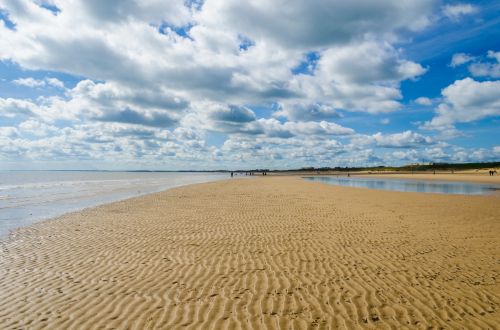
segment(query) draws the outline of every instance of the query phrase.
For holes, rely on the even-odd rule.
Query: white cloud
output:
[[[382,44],[372,41],[360,43],[355,43],[339,47],[332,47],[323,53],[318,65],[318,73],[332,77],[337,81],[342,82],[359,83],[376,83],[403,80],[416,77],[423,74],[426,70],[419,64],[401,59],[398,51],[388,44]]]
[[[415,100],[415,103],[420,104],[418,105],[428,106],[432,105],[432,100],[426,97],[420,97]]]
[[[234,104],[271,102],[297,99],[297,103],[311,103],[320,102],[330,107],[369,112],[390,111],[399,108],[399,82],[423,74],[425,70],[419,64],[405,60],[390,44],[377,41],[384,38],[395,39],[396,32],[407,27],[416,31],[428,25],[435,0],[405,1],[386,0],[375,2],[360,0],[347,4],[342,1],[323,1],[312,5],[297,1],[287,3],[287,10],[283,11],[282,5],[272,2],[206,1],[200,10],[186,7],[183,1],[147,1],[143,3],[128,0],[119,6],[93,1],[54,1],[60,12],[56,15],[30,1],[23,1],[17,5],[10,1],[6,2],[5,9],[16,26],[16,31],[1,27],[0,58],[12,60],[26,68],[59,71],[85,77],[95,81],[105,81],[127,88],[147,88],[160,93],[167,92],[192,101],[207,100]],[[294,76],[291,72],[309,51],[323,51],[319,65],[323,67],[311,81]],[[352,56],[353,72],[349,73],[342,65]],[[321,87],[324,82],[334,85],[329,88]],[[188,38],[176,33],[180,28]],[[240,49],[244,41],[250,48]],[[78,26],[78,33],[74,33],[74,26]]]
[[[336,118],[340,116],[334,107],[330,105],[321,104],[317,103],[308,104],[300,103],[283,103],[280,107],[280,109],[274,113],[274,116],[287,118],[291,120],[298,121],[308,121],[322,119],[327,119]]]
[[[131,89],[116,83],[96,83],[89,80],[82,80],[73,89],[69,91],[70,100],[66,103],[67,113],[69,109],[76,118],[84,118],[102,121],[110,121],[126,123],[135,123],[148,126],[156,126],[163,127],[170,126],[180,120],[182,111],[187,108],[188,102],[174,95],[169,95],[168,91],[144,89]]]
[[[54,86],[52,87],[63,88],[65,87],[63,82],[56,78],[45,78],[45,82],[49,85]]]
[[[181,125],[185,127],[197,128],[201,128],[208,131],[245,135],[264,136],[275,138],[282,138],[286,139],[300,135],[308,136],[319,135],[329,136],[336,135],[346,135],[353,134],[354,130],[344,127],[332,122],[322,121],[290,121],[282,122],[273,118],[267,119],[262,118],[258,119],[253,111],[243,106],[229,105],[203,102],[193,104],[192,112],[183,119]]]
[[[483,62],[475,63],[471,64],[468,68],[472,75],[479,77],[483,77],[500,78],[500,52],[488,51],[487,57],[494,60],[494,62],[485,63]]]
[[[439,104],[436,110],[437,114],[430,122],[425,123],[424,127],[431,129],[434,128],[448,128],[458,122],[469,122],[492,116],[496,116],[500,115],[500,81],[488,81],[480,82],[469,78],[455,81],[453,84],[442,90],[443,99],[443,103]]]
[[[459,66],[467,63],[474,60],[476,58],[474,57],[464,53],[457,53],[452,56],[452,57],[450,65],[452,67],[457,67]]]
[[[19,130],[15,127],[7,127],[3,126],[5,127],[0,127],[0,137],[3,137],[13,139],[17,139],[19,136]]]
[[[20,86],[24,86],[32,88],[35,88],[44,87],[48,85],[54,87],[60,88],[64,88],[64,83],[56,78],[53,78],[47,77],[41,80],[30,77],[26,78],[20,78],[13,80],[12,81],[13,84]]]
[[[412,0],[401,2],[390,0],[380,0],[375,2],[367,0],[356,0],[348,2],[341,0],[320,0],[312,4],[302,1],[289,1],[285,4],[273,1],[210,0],[204,3],[203,10],[195,16],[196,20],[203,25],[213,29],[223,28],[239,32],[257,42],[264,41],[276,42],[287,48],[314,48],[349,43],[369,35],[381,35],[403,29],[419,30],[430,24],[429,15],[436,1],[428,0]]]
[[[355,137],[351,142],[355,145],[371,145],[379,147],[388,148],[406,148],[419,147],[432,144],[435,142],[430,137],[419,134],[408,130],[400,133],[390,134],[384,134],[380,132],[372,135],[359,135]]]
[[[314,122],[310,121],[308,122],[286,122],[282,125],[291,132],[296,135],[304,135],[309,136],[313,135],[324,136],[336,136],[349,135],[354,134],[354,130],[349,128],[344,127],[332,122],[323,121],[319,122]]]
[[[9,98],[3,99],[5,98],[0,98],[0,117],[9,118],[13,118],[17,116],[36,116],[38,112],[39,107],[31,101]]]
[[[275,164],[280,167],[299,166],[308,162],[320,165],[374,163],[391,160],[393,148],[406,148],[407,157],[420,157],[423,148],[435,146],[432,138],[410,131],[362,136],[334,121],[349,112],[388,113],[402,109],[401,82],[418,78],[428,70],[418,63],[407,59],[404,52],[396,47],[400,31],[420,31],[431,23],[437,0],[361,0],[347,1],[335,0],[274,2],[268,1],[208,0],[201,5],[191,5],[183,0],[122,1],[119,6],[113,1],[54,0],[49,3],[59,9],[55,12],[39,7],[40,1],[3,0],[1,5],[15,25],[14,31],[0,24],[0,60],[12,61],[23,69],[54,71],[83,78],[74,86],[51,77],[41,79],[19,78],[12,83],[28,87],[51,89],[56,96],[45,96],[34,99],[0,98],[0,116],[15,124],[17,130],[7,129],[0,143],[0,157],[7,155],[33,160],[52,160],[77,159],[94,163],[108,159],[119,160],[126,164],[141,163],[162,166],[167,158],[171,167],[207,167],[219,164]],[[209,135],[223,136],[225,140],[209,145]],[[459,18],[468,10],[454,8],[451,15]],[[456,97],[449,94],[444,103],[451,107],[459,107],[451,101]],[[379,156],[373,149],[391,150]],[[266,108],[266,115],[261,115],[260,108]],[[309,54],[315,54],[314,60],[307,59]],[[424,97],[417,102],[430,103]]]
[[[333,109],[338,109],[350,111],[362,111],[372,113],[386,113],[395,111],[401,108],[399,101],[402,97],[399,87],[400,80],[413,79],[425,73],[426,69],[419,64],[402,59],[398,51],[388,44],[371,41],[331,47],[322,53],[313,76],[309,75],[298,75],[291,82],[291,88],[311,99]],[[324,116],[324,110],[318,114]]]
[[[23,135],[33,135],[37,137],[47,137],[51,135],[57,135],[59,130],[56,126],[50,125],[41,121],[37,120],[33,118],[31,118],[23,122],[18,125],[19,130],[23,132]]]
[[[21,78],[13,80],[12,83],[19,86],[24,86],[33,88],[45,86],[46,85],[45,81],[41,80],[37,80],[33,78],[29,77],[30,78]]]
[[[490,58],[492,58],[496,59],[497,63],[500,63],[500,50],[499,52],[495,52],[490,50],[489,52],[488,50],[487,56]]]
[[[478,7],[475,6],[470,4],[462,3],[464,4],[451,4],[443,6],[442,10],[444,15],[450,19],[455,21],[460,19],[463,16],[474,14],[478,12],[479,11]]]
[[[130,19],[136,19],[153,23],[159,23],[166,21],[178,26],[184,25],[190,22],[191,18],[189,8],[185,6],[185,1],[179,0],[171,0],[167,1],[157,0],[138,1],[130,0],[122,0],[118,4],[111,1],[89,0],[83,1],[71,1],[71,5],[77,7],[73,10],[81,10],[89,18],[94,19],[96,24],[100,24],[104,21],[115,23]],[[64,8],[64,1],[56,1],[56,4]]]

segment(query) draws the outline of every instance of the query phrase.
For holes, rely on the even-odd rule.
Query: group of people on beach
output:
[[[493,176],[497,174],[497,171],[495,170],[489,170],[489,176]]]
[[[245,176],[252,176],[256,173],[252,172],[245,172]],[[262,175],[265,176],[267,176],[267,172],[266,171],[262,171]],[[230,176],[232,177],[234,176],[234,172],[232,171],[231,170]]]

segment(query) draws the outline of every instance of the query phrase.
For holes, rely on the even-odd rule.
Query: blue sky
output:
[[[347,1],[333,0],[272,2],[258,1],[217,0],[195,1],[125,0],[118,3],[95,0],[0,0],[0,169],[182,169],[293,168],[305,166],[342,166],[399,165],[416,162],[459,162],[498,161],[500,157],[499,125],[500,119],[500,2],[494,1],[382,0],[378,1],[360,0]]]

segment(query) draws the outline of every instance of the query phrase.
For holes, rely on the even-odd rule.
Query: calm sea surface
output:
[[[305,180],[343,186],[356,187],[407,192],[437,193],[444,194],[482,195],[489,194],[500,189],[500,185],[490,184],[482,184],[440,181],[432,181],[396,179],[370,178],[357,178],[335,177],[304,177]]]
[[[31,223],[88,207],[128,198],[184,185],[220,180],[229,178],[229,174],[213,173],[179,173],[145,172],[107,172],[63,171],[0,171],[0,239],[8,234],[9,230],[31,224]]]

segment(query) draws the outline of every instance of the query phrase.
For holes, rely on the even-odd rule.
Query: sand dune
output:
[[[67,329],[275,329],[438,328],[497,329],[500,323],[500,241],[500,214],[498,196],[453,196],[393,192],[330,186],[302,181],[298,178],[269,177],[249,180],[235,180],[189,186],[82,211],[16,231],[8,240],[1,243],[0,258],[0,329]]]

